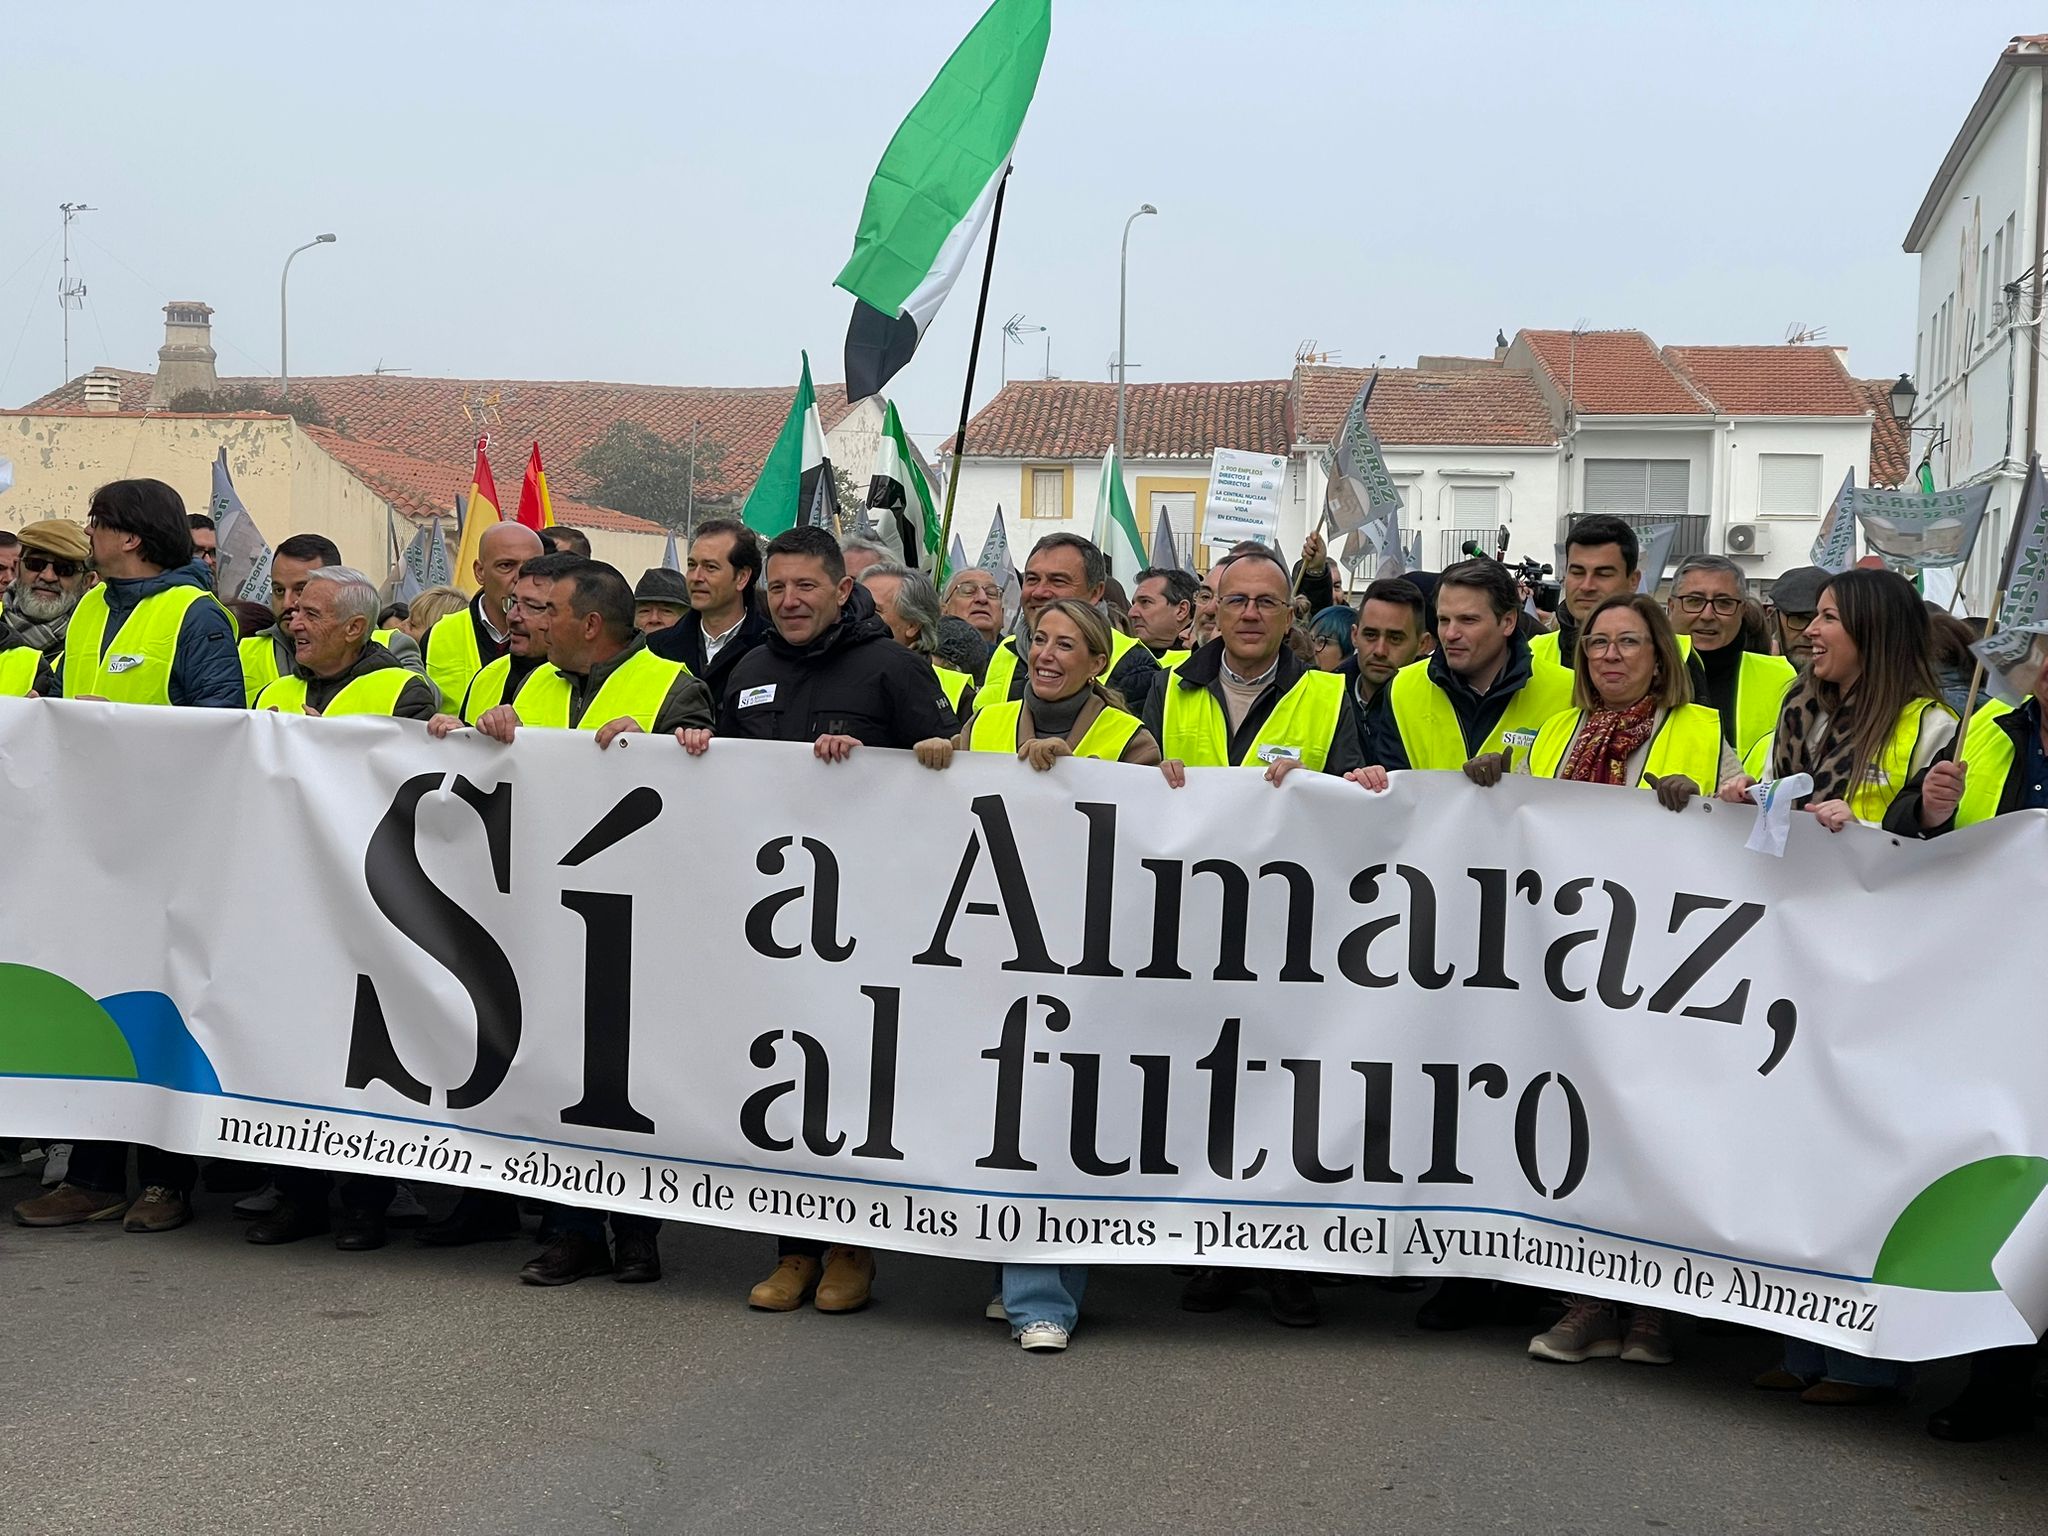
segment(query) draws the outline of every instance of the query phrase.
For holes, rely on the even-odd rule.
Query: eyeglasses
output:
[[[37,553],[25,553],[21,558],[20,563],[23,569],[32,574],[51,571],[61,580],[68,580],[77,577],[85,568],[83,564],[72,560],[57,558]]]
[[[1311,638],[1312,647],[1317,650],[1328,648],[1340,648],[1340,642],[1335,638],[1329,635],[1321,633],[1315,633]]]
[[[1817,618],[1817,613],[1797,613],[1784,610],[1777,610],[1779,617],[1788,629],[1802,632]]]
[[[1680,608],[1688,614],[1698,614],[1710,606],[1717,616],[1732,616],[1742,609],[1742,598],[1725,594],[1710,596],[1705,594],[1693,593],[1678,596],[1676,600]]]
[[[1221,599],[1222,606],[1240,614],[1249,609],[1264,617],[1291,607],[1288,600],[1264,594],[1233,593]]]
[[[980,597],[999,599],[1001,595],[1001,589],[992,583],[985,584],[965,582],[954,585],[952,595],[959,597]]]
[[[1650,644],[1649,638],[1639,635],[1629,634],[1616,637],[1602,635],[1583,638],[1580,642],[1580,648],[1589,656],[1596,657],[1614,653],[1626,658],[1632,657]]]

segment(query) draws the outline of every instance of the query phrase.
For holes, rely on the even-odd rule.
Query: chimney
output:
[[[158,366],[148,401],[150,408],[163,409],[177,396],[195,390],[210,392],[218,388],[215,352],[210,342],[210,306],[198,301],[174,301],[165,305],[165,341],[158,354]]]
[[[121,391],[119,378],[111,375],[95,372],[87,376],[84,381],[84,404],[86,411],[94,413],[116,413],[121,407]]]

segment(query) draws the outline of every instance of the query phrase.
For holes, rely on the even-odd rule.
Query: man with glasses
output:
[[[531,529],[515,522],[501,522],[484,529],[470,576],[478,590],[467,606],[439,620],[428,633],[424,645],[427,674],[439,691],[442,710],[459,709],[472,681],[486,663],[509,653],[505,617],[513,585],[525,563],[546,553],[541,538]]]
[[[218,574],[218,540],[217,527],[212,517],[202,513],[188,513],[188,525],[191,531],[196,556],[206,567],[209,573],[217,580]]]
[[[1030,552],[1023,576],[1019,635],[1004,638],[992,654],[974,706],[1023,698],[1027,674],[1020,664],[1019,636],[1028,639],[1038,616],[1053,602],[1069,598],[1101,608],[1108,581],[1108,566],[1099,548],[1089,540],[1072,533],[1052,533],[1040,539]],[[1132,703],[1145,699],[1160,668],[1149,649],[1129,635],[1113,630],[1111,658],[1100,680]]]
[[[1692,638],[1688,664],[1695,700],[1719,712],[1723,740],[1743,756],[1775,728],[1785,693],[1796,674],[1792,664],[1784,658],[1747,651],[1742,640],[1748,581],[1738,564],[1723,555],[1693,554],[1679,562],[1666,608],[1676,634]]]
[[[990,647],[998,645],[1003,637],[1003,592],[992,575],[977,567],[968,567],[953,573],[946,587],[941,616],[959,618],[968,623]]]
[[[1160,743],[1162,773],[1171,787],[1184,788],[1188,767],[1260,768],[1275,786],[1297,767],[1340,776],[1361,765],[1359,730],[1343,675],[1305,665],[1287,644],[1292,615],[1290,572],[1269,549],[1253,546],[1225,557],[1210,573],[1218,594],[1219,638],[1197,649],[1173,671],[1160,672],[1141,713],[1144,725]],[[1182,1296],[1182,1309],[1197,1312],[1224,1311],[1248,1286],[1264,1286],[1272,1318],[1288,1327],[1309,1327],[1320,1322],[1320,1310],[1307,1275],[1284,1271],[1201,1269],[1190,1279]]]
[[[66,630],[73,614],[92,581],[89,538],[83,526],[69,520],[55,519],[30,524],[19,533],[16,572],[5,590],[5,605],[0,614],[0,694],[53,696],[60,690],[53,669],[62,654]]]
[[[1817,611],[1820,595],[1831,579],[1827,572],[1817,567],[1804,566],[1788,570],[1774,581],[1769,597],[1779,654],[1797,669],[1803,669],[1810,659],[1812,647],[1806,631]]]

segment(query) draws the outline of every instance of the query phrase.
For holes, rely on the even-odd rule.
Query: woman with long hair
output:
[[[1831,575],[1805,634],[1812,651],[1806,666],[1788,692],[1768,753],[1768,778],[1810,773],[1815,785],[1805,807],[1833,832],[1854,821],[1880,826],[1910,781],[1925,771],[1956,737],[1956,713],[1943,702],[1927,609],[1908,581],[1891,571],[1858,568]],[[1750,781],[1745,774],[1723,787],[1723,798],[1741,801]]]

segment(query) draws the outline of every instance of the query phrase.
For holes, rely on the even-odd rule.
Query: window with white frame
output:
[[[1763,517],[1816,517],[1821,512],[1822,458],[1816,454],[1763,453],[1758,455],[1759,486],[1757,511]]]
[[[1685,515],[1689,509],[1689,460],[1680,459],[1586,459],[1582,511],[1587,514],[1636,515]]]

